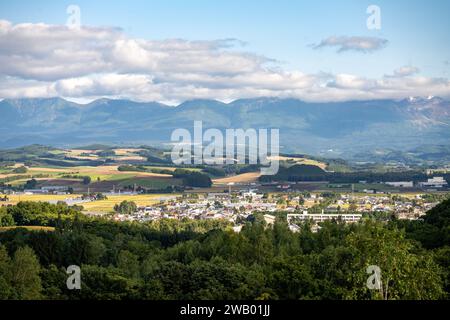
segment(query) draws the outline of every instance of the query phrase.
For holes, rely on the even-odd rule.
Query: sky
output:
[[[215,99],[223,101],[262,96],[291,97],[314,101],[324,101],[399,98],[415,95],[450,97],[449,71],[450,67],[450,1],[398,0],[393,1],[365,0],[318,1],[214,0],[108,1],[104,0],[74,1],[8,1],[0,0],[0,98],[44,97],[55,96],[88,101],[99,97],[126,98],[134,100],[173,103],[199,98]],[[70,4],[79,9],[79,20],[76,11],[67,11]],[[379,13],[368,10],[374,7],[379,9]],[[367,22],[368,18],[372,23],[369,28]]]

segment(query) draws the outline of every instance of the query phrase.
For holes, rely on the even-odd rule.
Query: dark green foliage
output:
[[[112,157],[116,155],[114,150],[103,150],[98,152],[97,151],[97,155],[101,157]]]
[[[24,146],[24,147],[13,149],[0,151],[0,161],[9,161],[24,162],[28,160],[49,155],[49,152],[56,149],[53,148],[35,144],[35,145]]]
[[[432,225],[440,229],[442,229],[449,226],[450,224],[450,199],[447,199],[429,211],[425,217],[424,218],[424,222]],[[448,241],[446,244],[450,244]]]
[[[176,169],[173,173],[173,177],[183,179],[183,183],[185,186],[196,187],[209,187],[212,185],[212,181],[208,175],[199,172],[180,169]]]
[[[58,205],[23,203],[2,210],[3,214],[10,212],[15,224],[32,223],[37,224],[54,222],[55,232],[33,231],[18,229],[0,232],[0,299],[263,299],[442,299],[448,297],[449,283],[449,246],[443,246],[440,238],[432,244],[437,248],[432,251],[424,249],[417,238],[411,239],[417,234],[432,234],[448,227],[446,216],[447,202],[433,209],[423,222],[417,222],[414,231],[401,231],[405,227],[394,222],[388,224],[368,220],[358,224],[348,225],[336,222],[323,223],[318,233],[312,233],[307,225],[298,233],[291,233],[281,214],[270,228],[258,214],[245,225],[239,234],[229,230],[225,221],[191,221],[161,220],[148,223],[120,223],[98,218],[86,218],[70,208]],[[366,286],[367,277],[366,268],[370,265],[380,266],[384,283],[388,289],[382,292],[369,290]],[[73,264],[81,267],[82,290],[66,290],[66,268]],[[432,225],[434,231],[420,233],[419,228]]]
[[[19,167],[18,167],[12,170],[14,171],[11,172],[19,174],[23,174],[28,172],[28,170],[25,166],[21,166]]]
[[[213,177],[225,177],[226,175],[226,174],[225,170],[221,168],[211,167],[206,167],[202,170],[205,174],[206,173]]]
[[[5,248],[0,245],[0,299],[30,300],[30,299],[34,300],[42,297],[41,293],[42,289],[40,274],[41,268],[37,258],[33,251],[27,245],[16,250],[12,258],[10,258]]]
[[[30,180],[29,180],[25,183],[24,188],[25,189],[35,189],[37,185],[37,180],[33,179],[32,179]]]
[[[114,209],[117,213],[126,214],[131,214],[137,211],[137,206],[135,202],[131,201],[123,200],[119,205],[115,205],[114,208]]]
[[[366,181],[369,183],[398,181],[424,181],[429,177],[420,171],[385,172],[383,173],[364,171],[346,172],[326,172],[317,166],[309,165],[295,165],[290,167],[280,167],[279,171],[276,175],[268,176],[262,176],[258,179],[263,182],[278,181],[327,181],[331,183],[357,183],[360,181]]]
[[[61,221],[80,215],[80,213],[74,209],[61,204],[54,205],[44,202],[36,202],[27,201],[23,202],[19,202],[16,206],[10,206],[6,208],[6,214],[12,216],[15,222],[15,225],[28,226],[34,225],[39,226],[57,226],[58,220]]]
[[[0,207],[0,227],[9,226],[13,226],[14,224],[14,220],[12,214],[7,211],[6,207]]]
[[[147,170],[144,166],[140,166],[126,165],[121,165],[118,167],[118,171],[122,171],[127,172],[125,171],[136,172],[146,172]]]
[[[425,248],[436,248],[444,246],[450,246],[450,199],[448,199],[439,204],[428,212],[422,221],[398,221],[397,224],[405,229],[409,237],[419,241]]]
[[[83,180],[83,184],[87,185],[91,183],[91,177],[89,176],[84,176],[82,182]]]

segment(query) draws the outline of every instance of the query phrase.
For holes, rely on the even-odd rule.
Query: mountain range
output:
[[[269,98],[242,99],[227,103],[211,100],[193,100],[184,102],[177,106],[170,106],[155,102],[137,102],[125,100],[99,99],[87,104],[79,104],[59,98],[15,99],[5,99],[0,102],[0,148],[14,147],[36,143],[57,146],[78,146],[84,144],[98,143],[138,145],[143,144],[151,145],[168,143],[173,129],[184,128],[192,130],[194,120],[202,120],[204,128],[217,128],[223,130],[230,128],[279,128],[281,152],[293,152],[332,157],[348,158],[353,155],[373,152],[381,148],[403,152],[425,146],[450,146],[450,102],[438,97],[412,97],[401,100],[379,100],[315,103],[292,99]]]

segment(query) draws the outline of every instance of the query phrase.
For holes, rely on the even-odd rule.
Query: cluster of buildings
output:
[[[69,187],[67,186],[44,186],[39,188],[33,189],[26,189],[22,192],[27,195],[36,194],[51,194],[62,195],[69,194]]]
[[[437,202],[428,202],[423,200],[421,195],[419,194],[412,197],[399,197],[383,195],[383,196],[368,195],[360,196],[356,196],[349,194],[341,194],[340,199],[336,200],[336,203],[331,204],[325,208],[325,212],[349,211],[362,214],[365,213],[369,214],[379,212],[390,213],[394,214],[401,219],[416,219],[423,215],[437,204]]]
[[[447,181],[442,177],[434,177],[430,179],[429,179],[425,182],[419,182],[419,186],[423,188],[437,188],[439,189],[447,187],[448,185]]]
[[[194,219],[198,220],[221,219],[236,223],[241,219],[245,219],[250,215],[257,212],[273,212],[277,211],[277,204],[264,200],[262,195],[251,190],[238,193],[240,194],[220,193],[196,194],[197,198],[187,195],[184,197],[172,198],[153,206],[139,207],[137,211],[131,216],[117,214],[113,217],[117,220],[129,220],[148,221],[166,218],[171,219]]]
[[[332,200],[320,194],[297,194],[291,193],[274,194],[270,195],[259,193],[254,190],[243,190],[237,193],[186,194],[181,197],[161,200],[159,204],[139,208],[136,212],[130,215],[118,214],[114,216],[114,220],[127,221],[131,220],[144,222],[161,219],[188,219],[201,220],[216,219],[227,220],[235,226],[237,232],[250,215],[261,213],[268,224],[274,224],[276,212],[285,213],[291,230],[295,232],[300,228],[298,224],[307,221],[313,222],[314,228],[318,228],[320,223],[329,220],[339,220],[349,224],[361,220],[364,214],[373,214],[379,212],[394,215],[401,219],[418,219],[436,204],[424,201],[419,194],[411,198],[401,197],[366,195],[340,194]]]
[[[448,187],[448,184],[444,177],[432,177],[434,178],[430,178],[423,182],[419,182],[417,183],[417,187],[425,189],[431,189],[435,190],[440,189],[444,189]],[[401,181],[397,182],[387,182],[384,184],[389,185],[394,187],[407,188],[413,188],[414,186],[414,182],[412,181]]]

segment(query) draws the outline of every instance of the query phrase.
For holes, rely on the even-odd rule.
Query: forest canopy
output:
[[[369,219],[357,224],[347,225],[337,222],[322,223],[320,231],[314,234],[306,224],[298,233],[291,232],[283,219],[278,219],[273,226],[268,226],[258,217],[246,223],[240,233],[233,232],[228,222],[217,220],[208,221],[192,220],[162,220],[146,223],[116,222],[100,218],[88,218],[75,209],[59,204],[22,202],[14,206],[0,207],[0,299],[447,299],[449,291],[449,223],[450,201],[445,201],[427,214],[423,221],[395,221],[384,223]],[[68,290],[66,284],[66,268],[71,265],[81,266],[81,290]],[[367,286],[367,268],[374,265],[380,267],[383,290],[370,290]],[[25,227],[30,225],[53,227],[54,229],[33,230]]]

